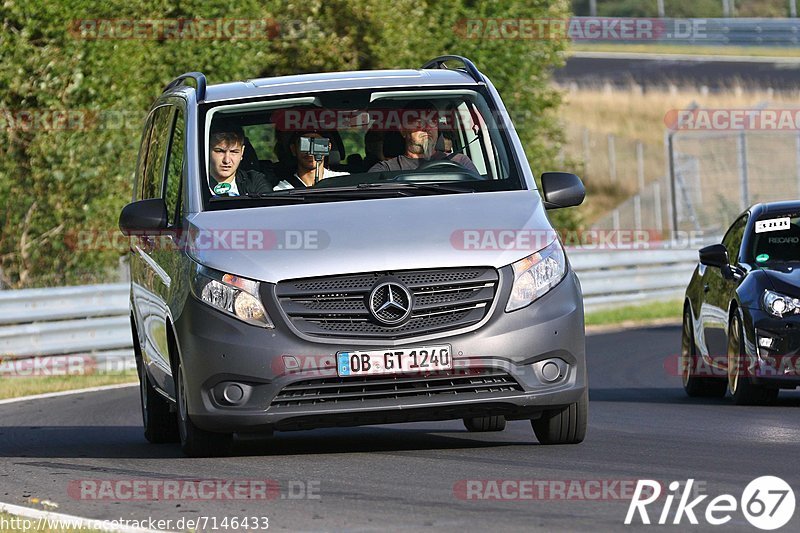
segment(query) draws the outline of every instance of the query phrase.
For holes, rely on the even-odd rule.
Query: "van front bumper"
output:
[[[544,411],[576,403],[587,388],[583,307],[579,282],[571,269],[562,282],[530,306],[507,314],[504,309],[511,286],[503,282],[487,319],[472,331],[405,340],[399,345],[407,348],[436,345],[450,345],[454,369],[448,372],[338,378],[335,362],[337,351],[398,349],[397,341],[388,344],[324,340],[313,342],[301,339],[278,317],[275,309],[267,306],[276,328],[267,329],[249,325],[226,315],[190,297],[175,324],[187,388],[188,414],[196,426],[209,431],[246,433],[429,420],[441,420],[502,414],[508,419],[534,419]],[[552,364],[560,368],[555,379]]]

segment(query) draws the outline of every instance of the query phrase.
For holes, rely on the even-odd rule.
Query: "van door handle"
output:
[[[710,288],[708,284],[704,284],[703,289],[704,293],[708,293],[710,289]]]

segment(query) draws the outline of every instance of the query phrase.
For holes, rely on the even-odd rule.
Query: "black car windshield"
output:
[[[203,173],[201,187],[209,209],[227,209],[263,205],[441,194],[453,194],[523,189],[527,188],[512,157],[507,132],[502,130],[496,113],[476,89],[453,89],[417,91],[360,90],[313,94],[273,100],[215,105],[206,109],[204,122],[205,148],[201,153]]]
[[[752,242],[752,256],[756,264],[765,264],[775,262],[800,262],[800,216],[790,216],[774,216],[756,221]]]

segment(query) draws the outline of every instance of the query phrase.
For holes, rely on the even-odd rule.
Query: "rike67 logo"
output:
[[[689,479],[683,484],[677,481],[671,482],[668,487],[669,491],[663,499],[663,506],[655,519],[657,524],[681,524],[683,519],[694,525],[699,524],[698,516],[704,519],[706,523],[714,526],[723,525],[731,521],[735,513],[741,512],[751,525],[762,530],[775,530],[787,524],[795,513],[795,495],[789,484],[782,479],[774,476],[762,476],[751,481],[745,488],[738,500],[732,494],[723,494],[705,502],[709,495],[693,493],[694,479]],[[651,524],[648,507],[662,497],[662,485],[656,480],[638,480],[624,523],[628,525],[637,522],[637,515],[642,524]],[[652,507],[649,511],[658,511]],[[676,498],[678,503],[673,508]]]

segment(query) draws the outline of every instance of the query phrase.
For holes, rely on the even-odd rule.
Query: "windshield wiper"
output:
[[[230,201],[235,198],[251,200],[263,200],[283,202],[302,202],[310,198],[329,199],[348,199],[368,197],[384,197],[388,195],[403,196],[412,196],[413,194],[409,189],[428,191],[438,193],[469,193],[474,192],[473,188],[447,184],[429,183],[395,182],[387,183],[362,183],[354,186],[340,187],[329,187],[294,189],[290,189],[265,193],[254,194],[250,193],[237,197],[224,197],[212,198],[212,201]]]
[[[338,187],[327,187],[296,189],[291,189],[261,194],[253,197],[262,198],[305,198],[314,196],[325,197],[359,197],[375,195],[385,195],[390,194],[404,196],[411,196],[409,189],[425,190],[440,193],[457,193],[474,192],[473,189],[455,186],[432,183],[388,182],[381,183],[361,183],[354,186]]]
[[[409,182],[386,182],[382,183],[369,183],[359,184],[357,188],[383,189],[385,190],[409,188],[444,193],[470,193],[475,192],[474,188],[449,184],[433,183]]]
[[[313,197],[323,199],[349,199],[375,195],[378,196],[384,196],[388,194],[399,194],[405,196],[410,196],[405,192],[396,190],[386,189],[382,190],[378,189],[364,188],[357,186],[355,187],[337,187],[315,188],[291,189],[284,190],[267,193],[253,194],[248,194],[244,196],[249,199],[272,200],[296,202],[300,202]]]
[[[360,197],[367,193],[373,192],[380,194],[384,194],[387,192],[398,192],[400,191],[381,190],[375,187],[371,187],[372,184],[359,184],[355,186],[337,187],[323,187],[317,188],[295,189],[284,191],[277,192],[278,196],[301,197],[312,196],[337,197]],[[274,193],[269,196],[273,197],[277,194]]]
[[[300,200],[300,198],[287,196],[283,195],[279,196],[272,193],[261,193],[257,194],[253,193],[248,193],[238,196],[225,196],[213,197],[209,200],[213,203],[235,203],[242,200],[254,200],[276,198],[282,198],[288,200]]]

